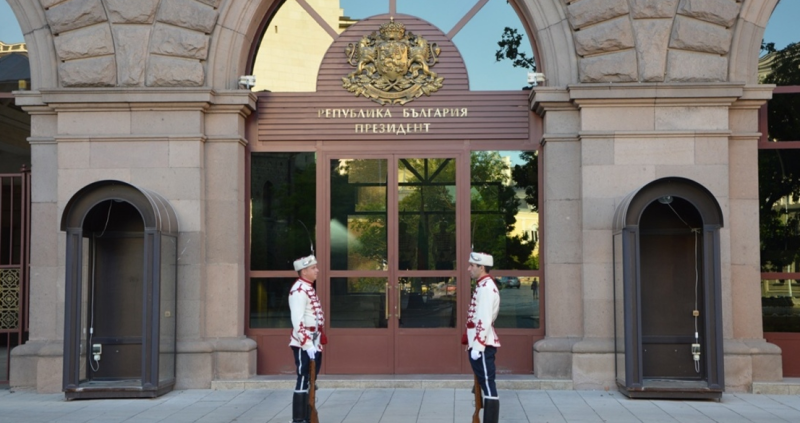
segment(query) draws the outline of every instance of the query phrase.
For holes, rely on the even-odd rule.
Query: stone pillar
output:
[[[24,108],[31,116],[31,151],[32,173],[31,224],[30,269],[29,338],[28,342],[12,350],[9,380],[12,387],[35,387],[39,393],[61,392],[62,374],[64,296],[64,285],[65,273],[63,264],[65,248],[64,237],[59,230],[60,214],[58,204],[58,148],[55,138],[57,131],[57,114],[53,109],[41,103],[39,96],[34,92],[17,94],[16,103]]]
[[[245,195],[245,144],[245,119],[255,107],[255,96],[248,91],[229,91],[217,93],[216,103],[206,112],[205,119],[207,139],[205,146],[206,180],[206,228],[205,247],[207,253],[205,335],[207,339],[213,339],[215,351],[212,380],[245,379],[256,374],[256,342],[244,336],[245,320],[245,259],[244,255],[246,207],[249,202]]]
[[[729,273],[730,283],[728,293],[724,298],[725,342],[725,367],[726,389],[737,392],[751,392],[753,382],[782,380],[782,361],[780,348],[764,341],[761,309],[759,228],[751,223],[759,220],[759,180],[758,171],[759,109],[771,96],[772,86],[750,86],[745,88],[743,96],[731,106],[729,113],[732,134],[728,143],[730,178],[729,214],[726,231],[730,240],[730,248],[726,251],[730,262]]]
[[[543,253],[544,274],[544,285],[546,338],[534,344],[534,373],[541,379],[572,379],[573,357],[572,352],[573,346],[584,334],[582,270],[581,229],[580,166],[581,156],[578,134],[580,126],[580,113],[569,100],[569,92],[564,89],[540,87],[533,92],[533,110],[543,118],[543,153],[542,162],[544,166],[544,204],[542,208],[544,216],[543,236],[545,249]]]

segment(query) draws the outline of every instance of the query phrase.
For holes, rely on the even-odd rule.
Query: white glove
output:
[[[311,348],[306,350],[306,351],[308,355],[311,360],[315,360],[316,352],[317,354],[317,350],[316,348],[312,346]]]
[[[473,361],[474,361],[478,360],[481,356],[481,352],[474,349],[471,349],[471,350],[470,354]]]

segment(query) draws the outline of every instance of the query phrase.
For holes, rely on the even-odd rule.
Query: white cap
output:
[[[492,267],[493,265],[493,258],[491,255],[484,253],[472,252],[470,254],[469,263],[485,266]]]
[[[316,258],[313,254],[309,256],[300,258],[294,261],[294,267],[295,271],[299,271],[303,269],[311,266],[317,264]]]

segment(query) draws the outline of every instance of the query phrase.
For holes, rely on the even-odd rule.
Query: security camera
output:
[[[248,90],[252,88],[255,84],[257,78],[253,75],[244,75],[239,77],[239,82],[238,80],[239,85],[244,87],[248,89]]]
[[[527,75],[527,82],[533,86],[537,86],[545,81],[545,76],[543,73],[529,72]]]

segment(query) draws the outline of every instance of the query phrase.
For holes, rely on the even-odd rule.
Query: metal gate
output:
[[[30,171],[23,166],[21,173],[7,174],[0,174],[0,357],[2,361],[0,368],[0,384],[8,384],[10,371],[10,353],[13,348],[27,341],[28,327],[30,220]]]

